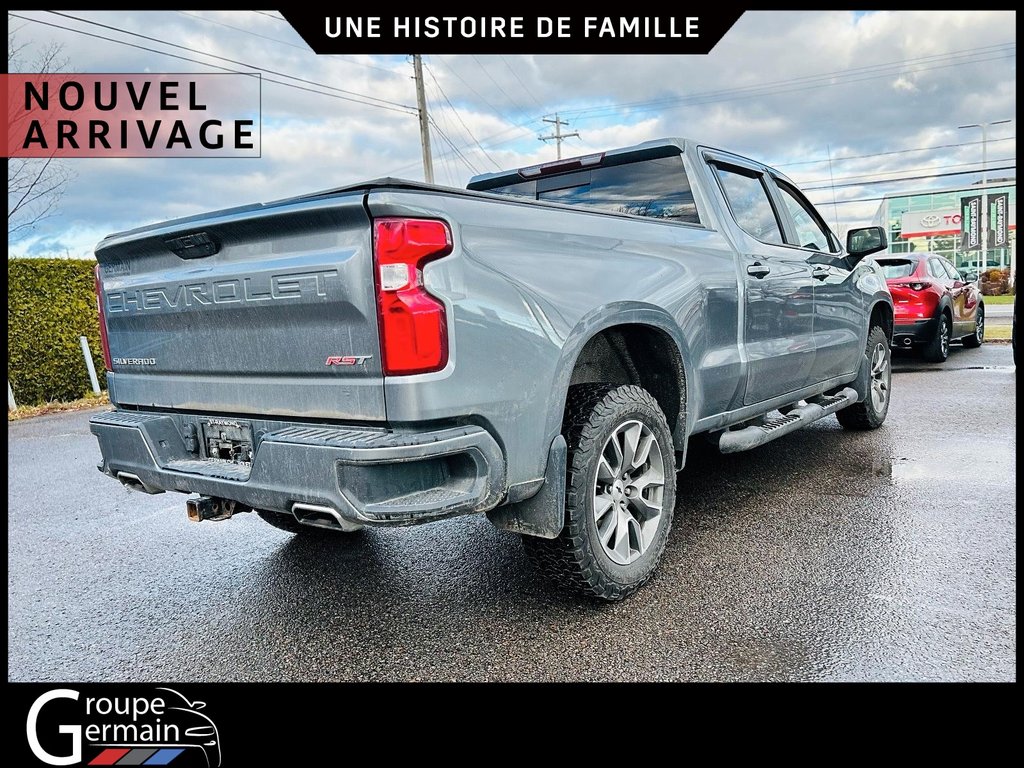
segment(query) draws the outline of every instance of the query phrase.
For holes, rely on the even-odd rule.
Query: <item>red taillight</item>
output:
[[[106,318],[102,294],[99,265],[97,264],[95,268],[95,290],[97,301],[101,343],[105,367],[106,371],[112,371],[112,365],[108,337]]]
[[[925,282],[908,282],[906,283],[895,283],[892,287],[908,289],[916,291],[920,291],[930,287],[932,284]]]
[[[453,248],[450,229],[444,222],[436,220],[387,218],[374,221],[374,252],[382,353],[384,373],[390,375],[403,375],[436,371],[444,367],[448,359],[447,324],[444,305],[423,288],[422,268],[425,263],[449,254]]]

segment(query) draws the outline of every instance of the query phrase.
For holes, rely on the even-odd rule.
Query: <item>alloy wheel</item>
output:
[[[603,447],[598,464],[593,493],[594,520],[602,547],[609,559],[620,565],[628,565],[642,556],[650,546],[656,536],[663,511],[662,504],[665,479],[665,464],[661,448],[652,430],[640,421],[630,420],[615,428]]]

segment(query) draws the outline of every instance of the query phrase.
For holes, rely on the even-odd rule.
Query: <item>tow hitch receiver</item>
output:
[[[186,501],[188,519],[193,522],[212,521],[221,521],[229,519],[235,514],[252,511],[251,508],[235,501],[221,498],[205,496],[200,496],[196,498],[191,498]]]

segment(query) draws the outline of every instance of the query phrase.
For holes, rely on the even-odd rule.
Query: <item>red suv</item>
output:
[[[948,358],[950,341],[960,339],[965,347],[979,347],[984,341],[984,306],[982,296],[976,285],[970,282],[945,258],[931,253],[880,256],[875,259],[885,273],[895,306],[895,326],[892,343],[893,348],[921,348],[925,359],[934,362],[943,362]]]

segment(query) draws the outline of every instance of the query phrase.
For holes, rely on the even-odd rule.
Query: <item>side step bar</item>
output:
[[[765,424],[721,432],[717,444],[721,453],[733,453],[752,449],[805,426],[856,402],[859,394],[853,389],[848,387],[831,396],[821,396],[814,398],[805,405],[794,408],[782,416],[768,421]]]

